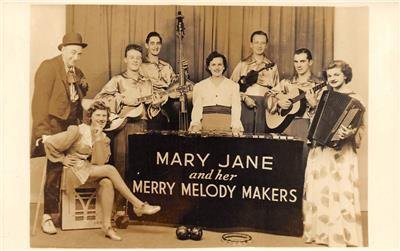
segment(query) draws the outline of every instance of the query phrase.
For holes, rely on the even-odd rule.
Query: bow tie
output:
[[[73,84],[73,83],[77,82],[77,77],[73,70],[73,67],[69,67],[67,74],[67,82],[71,84]]]
[[[77,81],[77,77],[73,70],[73,67],[69,67],[68,69],[67,76],[67,81],[69,84],[70,99],[72,103],[76,102],[79,98],[79,96],[76,89],[75,84]]]

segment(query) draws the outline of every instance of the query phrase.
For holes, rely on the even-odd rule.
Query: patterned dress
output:
[[[354,138],[339,149],[318,146],[311,149],[308,156],[305,178],[303,201],[304,227],[303,239],[307,242],[314,242],[318,244],[323,244],[336,247],[355,246],[362,246],[363,242],[362,235],[359,193],[358,161],[354,146],[358,146],[360,141],[360,133],[364,126],[361,126]]]

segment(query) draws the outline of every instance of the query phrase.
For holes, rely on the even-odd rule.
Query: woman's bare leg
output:
[[[112,181],[108,178],[104,178],[99,181],[98,197],[102,208],[103,218],[103,231],[105,232],[105,236],[113,240],[117,241],[121,241],[122,239],[121,237],[117,235],[113,228],[111,226],[111,218],[114,196],[114,189]]]
[[[121,194],[124,197],[135,207],[141,207],[144,203],[140,200],[131,192],[118,172],[112,165],[99,165],[90,169],[90,177],[94,177],[99,178],[105,177],[109,178],[112,182],[114,186]]]
[[[111,180],[107,178],[102,178],[99,183],[98,196],[99,201],[102,208],[103,220],[103,225],[104,229],[106,229],[111,226],[111,220],[112,210],[114,198],[114,189],[113,184]]]

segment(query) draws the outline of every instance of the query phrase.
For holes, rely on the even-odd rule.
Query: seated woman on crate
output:
[[[160,206],[153,206],[138,199],[129,189],[114,166],[105,164],[107,163],[110,155],[110,140],[103,131],[107,124],[109,116],[109,108],[101,101],[95,101],[88,110],[89,124],[81,124],[78,126],[69,126],[66,131],[50,136],[43,138],[47,158],[53,162],[59,162],[63,163],[66,180],[64,187],[68,193],[89,180],[98,180],[101,186],[99,190],[99,199],[103,215],[103,228],[105,236],[113,240],[121,240],[122,238],[116,234],[115,230],[111,226],[111,218],[114,196],[114,187],[133,205],[135,214],[139,216],[143,214],[155,214],[160,210]]]

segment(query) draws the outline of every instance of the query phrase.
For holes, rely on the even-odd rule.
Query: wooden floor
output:
[[[48,235],[43,233],[40,229],[40,224],[38,227],[35,236],[31,236],[30,243],[31,247],[73,248],[199,248],[222,247],[323,247],[323,246],[312,244],[307,244],[303,242],[302,238],[298,237],[283,236],[256,232],[242,232],[249,234],[252,238],[250,243],[238,245],[234,245],[226,242],[221,239],[223,232],[211,231],[205,230],[203,233],[203,239],[200,241],[187,240],[183,241],[177,239],[175,235],[175,228],[166,226],[160,226],[144,225],[139,222],[135,222],[126,229],[117,229],[118,233],[124,241],[118,242],[105,238],[101,229],[78,230],[61,231],[59,228],[57,235]],[[368,247],[368,221],[367,212],[362,213],[364,245]],[[33,224],[34,207],[32,203],[31,208],[31,229]]]

